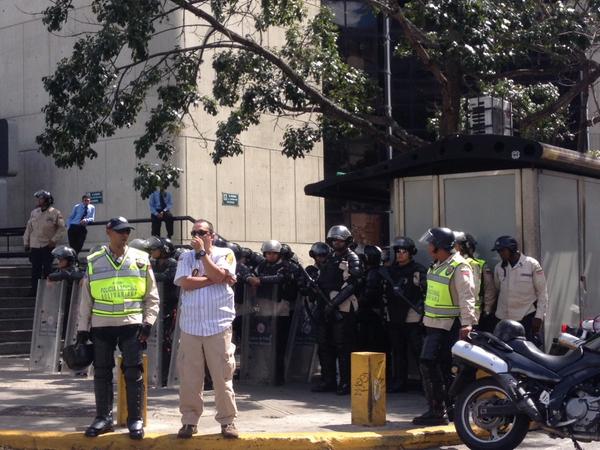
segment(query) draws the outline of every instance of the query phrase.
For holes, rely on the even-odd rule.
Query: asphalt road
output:
[[[552,439],[543,433],[537,432],[530,432],[528,435],[518,448],[520,450],[537,450],[541,449],[564,450],[573,450],[574,447],[571,441],[566,439]],[[594,443],[579,443],[584,450],[600,450],[600,442]],[[469,450],[466,445],[457,446],[437,447],[434,449],[455,450]]]

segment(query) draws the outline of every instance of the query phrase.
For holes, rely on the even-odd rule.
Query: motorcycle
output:
[[[522,442],[530,428],[530,423],[535,422],[540,430],[555,438],[570,438],[576,450],[582,449],[577,441],[587,442],[600,441],[600,334],[600,316],[593,320],[589,337],[583,338],[564,333],[559,336],[558,343],[568,349],[566,354],[559,356],[548,355],[526,340],[524,328],[517,322],[504,320],[499,323],[493,333],[477,331],[471,332],[467,340],[459,341],[452,348],[455,378],[449,392],[450,397],[454,399],[453,418],[458,435],[469,448],[475,450],[512,450]]]

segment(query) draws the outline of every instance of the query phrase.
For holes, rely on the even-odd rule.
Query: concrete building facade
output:
[[[51,74],[59,60],[69,55],[77,34],[93,29],[93,15],[86,1],[78,1],[68,24],[59,36],[48,33],[41,21],[40,13],[51,3],[45,0],[0,0],[0,119],[7,119],[14,125],[10,153],[10,164],[14,176],[0,179],[0,227],[15,227],[24,225],[34,204],[33,193],[41,188],[53,192],[56,207],[66,216],[85,192],[102,192],[102,203],[96,205],[97,221],[120,215],[130,218],[145,218],[150,216],[148,205],[132,187],[136,162],[132,143],[143,133],[143,126],[157,98],[149,96],[136,124],[111,138],[100,141],[95,148],[99,157],[87,162],[82,171],[76,168],[65,170],[56,168],[53,161],[39,153],[34,139],[44,127],[44,116],[41,109],[49,99],[42,85],[42,77]],[[199,108],[191,113],[201,134],[189,123],[176,139],[176,164],[183,169],[180,188],[172,191],[174,195],[174,215],[184,215],[211,220],[219,233],[228,239],[256,249],[263,240],[276,239],[290,244],[302,258],[307,258],[308,245],[323,238],[325,230],[323,200],[304,195],[304,185],[323,179],[323,154],[320,146],[304,159],[292,160],[282,155],[280,145],[286,122],[275,117],[264,117],[260,124],[243,135],[241,140],[245,147],[244,155],[224,160],[222,164],[215,166],[209,156],[217,123],[226,116],[211,117]],[[177,45],[193,45],[202,38],[206,28],[194,26],[193,17],[183,13],[172,14],[165,28],[185,23],[185,32],[181,34],[176,30],[159,34],[152,43],[151,53],[165,50]],[[200,89],[209,90],[212,82],[211,54],[206,54],[200,81]],[[90,227],[88,244],[102,241],[104,233],[102,227]],[[238,195],[238,206],[225,205],[222,200],[223,193]],[[150,225],[143,224],[138,227],[135,238],[150,235]],[[281,30],[268,33],[269,45],[276,45],[282,34]],[[181,237],[177,225],[174,239],[187,238],[190,224],[186,224]]]

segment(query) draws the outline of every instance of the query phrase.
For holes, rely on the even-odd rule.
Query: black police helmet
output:
[[[161,238],[161,239],[163,246],[163,250],[164,254],[168,257],[171,257],[172,255],[175,251],[175,246],[171,240],[172,239],[166,238]]]
[[[149,241],[148,239],[137,238],[130,241],[128,245],[132,248],[148,253],[150,252]],[[159,239],[154,237],[150,239]]]
[[[474,253],[477,246],[477,242],[473,235],[469,233],[458,232],[455,233],[456,243],[460,245],[462,249],[463,248],[470,253]]]
[[[213,245],[214,245],[217,247],[223,248],[227,247],[227,245],[228,241],[220,235],[216,234],[213,241]]]
[[[309,251],[309,256],[312,258],[327,256],[331,253],[331,249],[326,243],[322,242],[315,242],[311,247]]]
[[[414,242],[411,238],[402,236],[395,239],[392,246],[394,252],[396,252],[400,249],[404,249],[408,250],[409,254],[413,256],[417,254],[417,250],[416,246]]]
[[[347,242],[345,243],[351,244],[353,240],[352,235],[350,231],[346,226],[342,225],[335,225],[330,228],[327,234],[326,240],[331,246],[331,242],[335,240],[342,240]]]
[[[52,250],[51,254],[54,258],[61,259],[65,259],[71,262],[76,261],[77,255],[74,249],[65,245],[61,245]]]
[[[147,247],[150,251],[157,250],[162,250],[163,246],[163,242],[162,242],[161,238],[160,238],[156,236],[153,236],[147,239]]]
[[[241,250],[240,257],[244,258],[248,258],[251,256],[253,252],[250,248],[246,247],[241,247]]]
[[[431,228],[419,239],[420,242],[425,243],[432,244],[435,248],[444,250],[450,252],[453,247],[455,239],[453,231],[448,228],[442,227],[437,227]]]
[[[46,200],[48,205],[53,205],[54,201],[52,194],[48,191],[44,190],[39,190],[34,193],[34,197],[37,198],[42,198]]]
[[[382,259],[382,250],[378,246],[370,245],[366,245],[363,252],[365,261],[367,265],[372,266],[380,266]]]
[[[269,240],[262,243],[261,247],[261,251],[263,255],[267,252],[280,253],[282,252],[282,245],[279,241],[275,240]]]
[[[281,244],[281,249],[280,253],[281,257],[285,260],[289,260],[293,259],[294,255],[295,255],[292,249],[288,244],[284,243]]]
[[[506,342],[519,337],[525,337],[525,330],[522,324],[516,321],[512,320],[508,320],[504,319],[499,322],[496,326],[493,333],[494,335],[503,341]]]
[[[517,240],[513,237],[508,235],[504,235],[497,238],[495,242],[494,247],[490,250],[494,251],[498,251],[504,249],[508,249],[513,253],[518,251],[518,244]]]
[[[94,354],[94,349],[93,344],[85,344],[78,343],[64,347],[62,354],[63,359],[70,369],[76,371],[81,371],[85,369],[93,362]]]

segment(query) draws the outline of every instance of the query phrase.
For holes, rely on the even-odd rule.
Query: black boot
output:
[[[421,415],[413,419],[412,423],[416,425],[427,426],[448,425],[448,419],[445,410],[443,401],[444,397],[444,388],[443,384],[439,385],[424,379],[423,386],[425,394],[429,407],[428,411]]]
[[[101,434],[115,431],[114,430],[112,413],[105,416],[97,416],[89,427],[85,430],[85,436],[90,437],[95,437]]]
[[[138,440],[144,438],[144,432],[142,416],[142,410],[144,398],[144,385],[140,374],[139,380],[126,381],[127,400],[128,414],[127,423],[130,438]]]
[[[338,387],[336,393],[338,395],[346,395],[350,394],[350,351],[340,351],[339,354],[338,359],[340,375],[340,379]]]
[[[91,437],[95,437],[101,434],[114,431],[112,411],[113,405],[113,390],[112,379],[108,380],[109,379],[95,377],[94,382],[94,389],[96,404],[96,417],[90,426],[86,429],[85,436]]]

